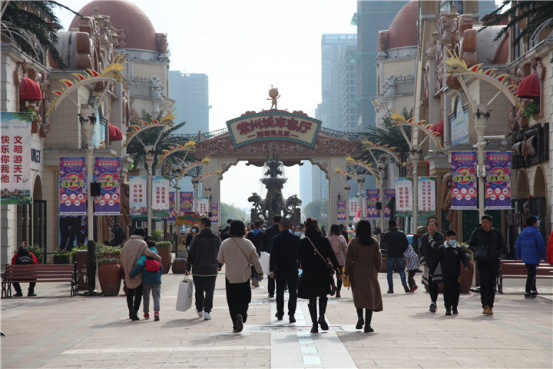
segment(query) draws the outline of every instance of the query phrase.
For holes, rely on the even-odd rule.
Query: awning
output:
[[[433,132],[437,133],[436,137],[443,137],[444,127],[444,121],[442,118],[442,120],[436,123],[430,128],[432,132]]]
[[[20,84],[19,89],[20,87],[19,94],[20,100],[42,100],[42,92],[38,84],[33,80],[27,77],[23,77]]]
[[[517,96],[523,98],[532,98],[539,97],[541,90],[540,79],[537,73],[533,73],[523,79],[517,88],[516,93]]]
[[[110,142],[114,141],[118,141],[123,140],[123,138],[122,131],[117,127],[109,123],[109,140]]]

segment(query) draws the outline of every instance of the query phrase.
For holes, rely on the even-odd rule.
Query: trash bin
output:
[[[88,278],[87,263],[88,254],[88,250],[78,250],[76,257],[77,262],[78,280],[78,290],[89,290]]]

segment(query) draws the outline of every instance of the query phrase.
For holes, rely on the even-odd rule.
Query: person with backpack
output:
[[[36,265],[38,262],[38,260],[34,254],[28,250],[25,246],[21,246],[16,254],[13,256],[11,264],[14,265]],[[28,297],[37,296],[34,290],[36,283],[30,281],[28,291]],[[15,297],[19,297],[23,296],[20,284],[14,282],[13,285],[16,292],[14,295]]]
[[[149,313],[150,291],[151,291],[154,302],[154,320],[159,322],[160,318],[159,313],[160,309],[161,279],[163,271],[163,268],[161,264],[158,260],[142,255],[139,259],[134,269],[128,274],[133,279],[137,274],[142,273],[143,301],[143,305],[144,319],[148,320],[150,318]],[[150,250],[158,254],[158,251],[155,247],[155,242],[151,239],[147,239],[146,242]]]
[[[256,248],[258,255],[261,255],[261,244],[263,239],[264,233],[261,228],[261,222],[258,220],[254,222],[254,229],[247,234],[246,238],[252,242]],[[257,273],[253,267],[252,271],[251,282],[253,287],[259,287],[259,277]]]

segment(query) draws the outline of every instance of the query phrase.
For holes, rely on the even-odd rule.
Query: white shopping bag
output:
[[[262,266],[263,270],[264,271],[258,271],[260,274],[261,272],[267,275],[270,273],[270,254],[264,251],[262,251],[260,257],[260,262]]]
[[[179,283],[179,287],[176,305],[176,310],[181,311],[186,311],[191,308],[194,290],[194,284],[192,280],[185,279]]]

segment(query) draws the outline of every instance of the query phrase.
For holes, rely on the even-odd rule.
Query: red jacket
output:
[[[546,258],[547,263],[553,264],[553,231],[552,231],[549,237],[547,245]]]
[[[18,253],[15,253],[13,257],[12,258],[11,264],[14,265],[16,264],[17,256],[18,258]],[[35,255],[31,252],[29,252],[33,259],[33,264],[38,264],[38,260]]]

